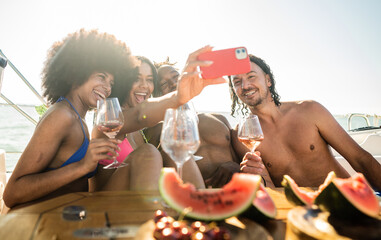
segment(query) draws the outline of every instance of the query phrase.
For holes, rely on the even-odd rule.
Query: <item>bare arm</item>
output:
[[[124,111],[125,124],[119,134],[123,134],[139,130],[145,127],[152,127],[160,121],[164,119],[165,110],[168,108],[176,108],[184,104],[196,96],[200,94],[204,87],[214,84],[226,83],[225,78],[209,79],[204,79],[200,78],[197,68],[199,66],[207,66],[211,64],[211,62],[205,61],[197,61],[197,57],[200,53],[210,51],[212,49],[209,45],[196,51],[189,55],[187,62],[178,82],[177,91],[169,93],[159,98],[151,98],[133,108]]]
[[[320,104],[316,102],[312,102],[310,107],[311,117],[317,118],[317,126],[321,135],[326,142],[330,145],[349,162],[355,171],[363,173],[366,178],[374,189],[381,190],[381,166],[373,156],[358,145],[350,136],[339,124],[326,108],[325,108]]]
[[[52,113],[41,121],[37,127],[29,143],[20,158],[11,177],[8,182],[7,186],[4,193],[4,201],[8,207],[40,198],[77,179],[78,179],[91,171],[96,167],[97,161],[93,160],[96,153],[92,152],[88,153],[85,161],[80,161],[52,171],[43,172],[51,163],[56,156],[61,144],[66,137],[72,125],[71,119],[64,113],[59,111]],[[94,143],[96,146],[100,143]]]
[[[231,156],[232,161],[229,161],[221,163],[211,177],[207,179],[205,179],[205,183],[207,187],[212,186],[210,187],[217,188],[222,187],[230,181],[234,173],[236,173],[240,172],[240,168],[238,159],[234,150],[231,143],[232,139],[231,132],[232,131],[231,126],[228,120],[222,114],[212,113],[211,115],[226,125],[230,132],[230,146],[229,144]]]

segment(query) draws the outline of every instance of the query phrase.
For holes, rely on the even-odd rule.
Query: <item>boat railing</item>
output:
[[[347,121],[348,131],[355,131],[368,130],[377,128],[381,128],[380,127],[381,116],[374,114],[374,115],[359,113],[352,113],[348,116]],[[365,123],[366,121],[366,126],[359,128],[353,128],[352,123],[353,123],[353,119],[356,118],[356,117],[364,119]],[[372,124],[369,118],[373,118]]]
[[[28,87],[37,97],[42,103],[43,105],[47,106],[47,104],[43,97],[38,93],[38,92],[30,83],[21,73],[14,65],[5,55],[0,48],[0,56],[5,58],[6,59],[8,64],[20,78]],[[37,124],[37,121],[27,113],[21,109],[18,105],[14,103],[8,98],[0,91],[0,96],[8,105],[12,107],[16,110],[22,115],[30,121],[35,125]]]

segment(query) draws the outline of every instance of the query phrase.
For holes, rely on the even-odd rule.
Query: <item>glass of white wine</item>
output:
[[[238,138],[240,142],[244,144],[247,148],[249,148],[251,152],[254,152],[255,150],[260,144],[263,141],[264,137],[260,123],[257,115],[249,115],[249,116],[241,120],[238,127]]]
[[[184,111],[192,118],[197,122],[198,125],[199,121],[198,115],[195,109],[194,105],[192,101],[190,101],[181,106],[176,110],[180,111]],[[193,153],[193,157],[194,161],[198,161],[202,159],[203,159],[203,157],[198,155],[194,155]]]
[[[163,149],[173,160],[176,164],[179,177],[182,178],[182,169],[183,165],[197,150],[199,146],[200,142],[198,128],[195,118],[190,117],[186,112],[178,109],[167,109],[165,115],[164,121],[162,129],[160,142]]]

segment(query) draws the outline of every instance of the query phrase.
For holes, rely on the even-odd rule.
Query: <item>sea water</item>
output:
[[[18,160],[31,138],[35,129],[35,124],[30,121],[10,105],[0,104],[0,149],[6,150],[6,165],[7,173],[11,173],[16,165]],[[36,111],[34,106],[22,105],[18,106],[31,117],[38,122],[40,116]],[[93,112],[89,112],[86,117],[87,126],[92,127],[93,117]]]
[[[23,116],[11,106],[0,104],[0,149],[4,149],[6,152],[6,165],[7,173],[11,173],[16,165],[18,160],[28,143],[33,134],[35,127],[35,125]],[[34,106],[18,106],[29,115],[38,122],[39,116],[36,111]],[[353,118],[352,128],[358,128],[367,126],[366,121],[362,118]],[[335,115],[335,118],[344,129],[348,128],[347,115]],[[234,118],[227,112],[218,112],[227,118],[233,128],[237,123],[239,118]],[[93,112],[89,112],[86,117],[87,126],[91,129],[88,130],[91,132],[93,117]]]
[[[35,127],[35,125],[27,119],[12,107],[5,105],[0,105],[0,149],[4,149],[6,152],[6,166],[7,172],[12,172],[20,156],[22,151],[24,150],[32,135]],[[37,121],[39,117],[33,106],[20,106],[21,109],[28,114]]]

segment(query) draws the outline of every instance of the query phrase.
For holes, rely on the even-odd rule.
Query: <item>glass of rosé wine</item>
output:
[[[242,143],[253,152],[255,151],[255,150],[263,140],[264,139],[264,135],[262,131],[260,123],[257,115],[251,115],[241,120],[238,127],[238,140]]]
[[[106,98],[108,99],[98,100],[97,102],[96,125],[98,130],[102,132],[107,136],[112,139],[116,138],[115,137],[122,127],[124,122],[123,114],[118,100],[117,98]],[[108,165],[104,166],[104,169],[112,169],[127,166],[127,163],[119,163],[114,157],[113,163]]]

